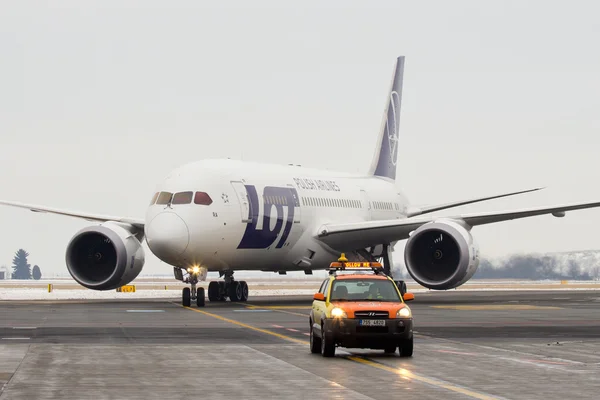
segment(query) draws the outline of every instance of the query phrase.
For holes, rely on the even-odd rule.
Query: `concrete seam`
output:
[[[31,347],[31,344],[29,344],[25,353],[25,354],[10,378],[0,389],[0,398],[4,397],[2,395],[21,367],[28,355]]]

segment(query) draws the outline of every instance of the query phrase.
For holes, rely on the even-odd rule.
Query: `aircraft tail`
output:
[[[397,57],[388,98],[374,156],[369,173],[370,175],[379,176],[395,180],[396,176],[396,168],[398,152],[398,145],[402,92],[402,88],[404,68],[404,56]]]

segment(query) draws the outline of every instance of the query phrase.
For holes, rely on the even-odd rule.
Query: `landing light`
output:
[[[198,274],[200,271],[200,267],[198,266],[194,266],[190,268],[187,268],[187,272],[191,274]]]

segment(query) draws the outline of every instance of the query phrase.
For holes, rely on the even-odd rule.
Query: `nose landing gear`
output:
[[[191,288],[187,287],[182,290],[182,305],[185,307],[190,307],[192,300],[195,300],[197,307],[205,307],[205,290],[203,287],[197,288],[196,285],[197,282],[191,284]],[[188,279],[187,277],[185,283]]]
[[[206,277],[206,270],[198,267],[187,269],[188,275],[183,278],[183,269],[175,268],[174,269],[176,279],[180,280],[185,283],[189,283],[192,287],[187,287],[182,290],[182,305],[185,307],[190,307],[193,300],[196,302],[197,307],[205,307],[205,288],[196,286],[202,276],[204,281]]]

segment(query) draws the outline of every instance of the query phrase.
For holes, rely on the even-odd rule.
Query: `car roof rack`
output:
[[[341,253],[341,255],[337,262],[332,262],[327,269],[330,275],[335,274],[340,271],[346,271],[355,272],[360,271],[369,272],[373,272],[376,274],[384,274],[384,270],[382,264],[378,262],[374,262],[360,261],[361,262],[350,261],[345,257],[345,253]]]

